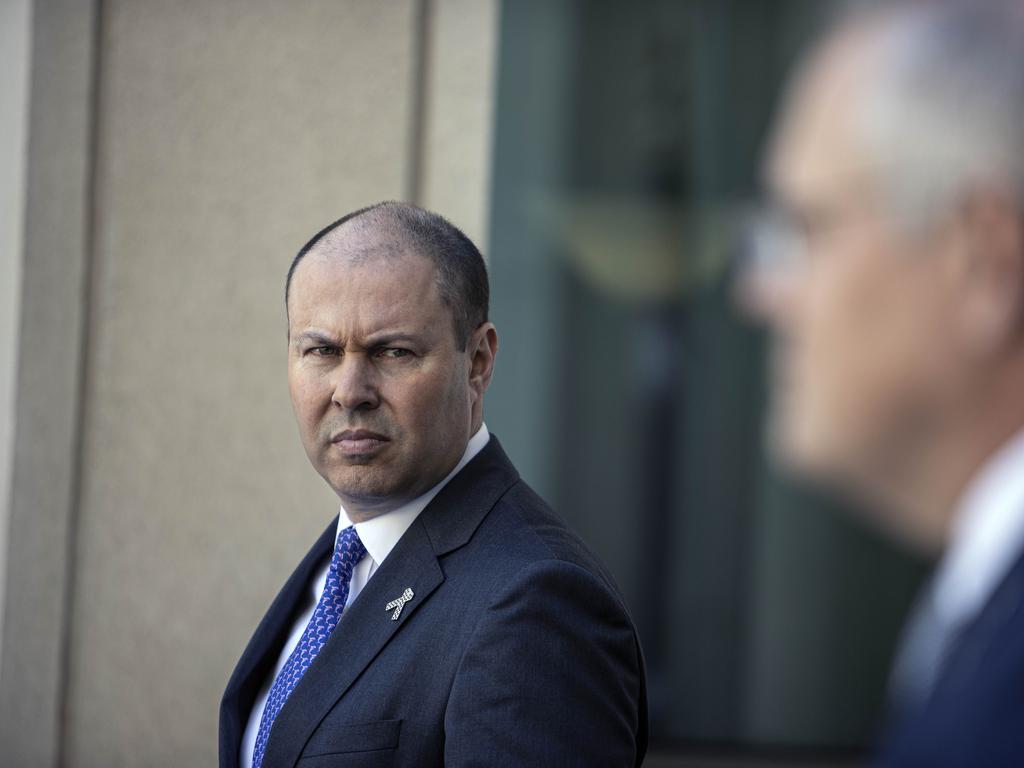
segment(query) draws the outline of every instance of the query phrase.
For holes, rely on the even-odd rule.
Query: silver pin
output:
[[[411,600],[414,596],[413,590],[407,587],[401,596],[385,605],[385,610],[394,610],[391,617],[392,622],[398,620],[405,604]]]

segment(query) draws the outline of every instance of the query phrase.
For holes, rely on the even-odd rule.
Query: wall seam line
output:
[[[92,331],[95,266],[96,262],[98,209],[97,200],[101,110],[102,40],[105,5],[103,0],[95,0],[93,11],[92,48],[90,55],[90,82],[88,100],[89,110],[84,195],[82,279],[80,287],[81,309],[77,367],[78,377],[76,398],[75,431],[72,441],[72,472],[64,567],[63,603],[58,678],[56,767],[63,768],[68,765],[68,743],[70,728],[70,676],[74,629],[73,625],[80,521],[83,506],[81,497],[84,485],[84,450],[92,353]]]
[[[407,170],[405,184],[405,200],[418,205],[423,205],[427,123],[429,74],[431,54],[431,41],[434,12],[434,0],[417,0],[414,20],[411,83],[411,101],[407,153]]]

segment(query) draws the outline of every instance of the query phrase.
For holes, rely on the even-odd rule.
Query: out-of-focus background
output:
[[[856,763],[875,730],[896,633],[922,569],[840,514],[838,503],[790,485],[766,466],[761,443],[764,340],[731,306],[729,269],[748,204],[758,196],[759,155],[785,73],[833,4],[809,0],[0,0],[0,691],[0,763],[6,766],[214,766],[219,695],[253,628],[282,582],[336,509],[336,499],[307,464],[292,419],[285,378],[284,274],[292,254],[316,229],[351,209],[386,198],[410,200],[445,214],[477,241],[488,257],[501,350],[485,417],[521,470],[608,562],[623,587],[644,641],[650,674],[652,737],[648,766]]]

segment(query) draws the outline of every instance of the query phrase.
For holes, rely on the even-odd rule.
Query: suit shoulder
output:
[[[508,557],[525,560],[563,560],[585,566],[596,559],[585,543],[571,530],[563,519],[524,481],[518,479],[498,501],[479,530],[486,538],[501,537]]]
[[[495,580],[510,580],[524,572],[540,573],[546,570],[556,570],[564,572],[578,571],[588,574],[607,590],[611,591],[619,602],[623,602],[615,582],[601,561],[552,508],[524,481],[518,480],[500,498],[476,532],[465,554],[486,557],[487,569]]]

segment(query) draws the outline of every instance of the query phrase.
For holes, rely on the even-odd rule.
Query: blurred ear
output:
[[[1005,190],[997,188],[985,188],[974,192],[962,210],[963,262],[960,266],[961,286],[961,319],[966,339],[973,353],[980,357],[987,357],[1016,342],[1024,329],[1024,236],[1019,205],[1016,199]]]
[[[478,401],[481,398],[488,387],[492,378],[495,359],[498,349],[498,338],[494,324],[486,321],[472,333],[467,344],[467,352],[470,360],[469,379],[470,387]]]

